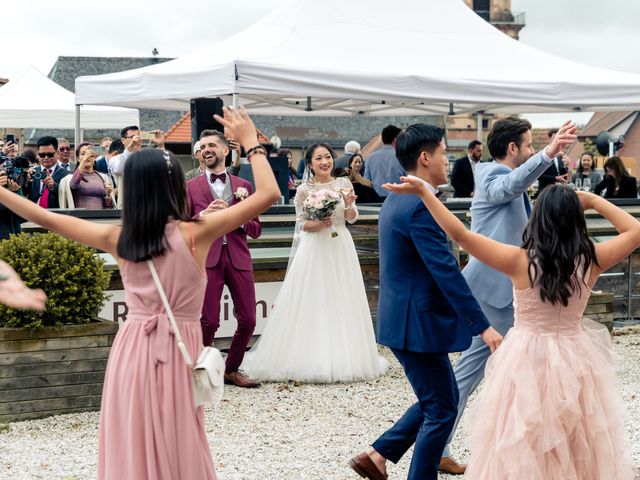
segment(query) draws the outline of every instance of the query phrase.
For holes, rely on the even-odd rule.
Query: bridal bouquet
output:
[[[340,195],[336,192],[326,189],[314,190],[305,200],[303,204],[304,213],[307,219],[320,221],[330,216],[340,202]],[[332,238],[339,235],[333,225],[330,228]]]

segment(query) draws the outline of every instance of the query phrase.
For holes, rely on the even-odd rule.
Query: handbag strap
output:
[[[177,346],[183,356],[186,363],[189,368],[192,368],[193,363],[182,337],[176,321],[161,283],[154,265],[153,261],[150,259],[146,261],[158,291],[175,334]]]

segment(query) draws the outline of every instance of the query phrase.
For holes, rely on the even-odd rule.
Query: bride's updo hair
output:
[[[594,246],[588,235],[584,212],[579,197],[571,187],[562,185],[553,185],[544,189],[537,199],[527,226],[523,234],[522,246],[529,254],[529,276],[531,285],[538,285],[542,302],[547,300],[554,305],[559,302],[566,307],[570,296],[576,292],[581,292],[581,283],[585,285],[588,281],[586,274],[592,263],[597,263]],[[581,282],[577,279],[578,268],[582,269]]]
[[[331,155],[333,160],[335,160],[336,156],[335,152],[332,147],[325,143],[317,143],[310,145],[307,150],[305,156],[305,165],[309,172],[310,177],[313,177],[315,174],[311,168],[312,159],[316,149],[322,147],[328,150]]]

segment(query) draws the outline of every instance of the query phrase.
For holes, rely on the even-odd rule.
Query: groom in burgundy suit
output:
[[[246,235],[257,239],[261,233],[261,225],[257,217],[236,230],[215,241],[212,245],[206,262],[207,284],[201,320],[204,346],[211,345],[220,323],[220,303],[224,284],[228,286],[234,304],[238,325],[232,341],[226,361],[225,382],[250,389],[261,385],[238,371],[256,325],[256,308],[255,291],[251,257],[246,240]],[[200,136],[200,146],[206,170],[203,174],[186,182],[192,216],[203,216],[226,208],[245,198],[251,193],[251,184],[247,181],[226,172],[225,159],[230,150],[227,141],[222,132],[214,130],[204,130]]]

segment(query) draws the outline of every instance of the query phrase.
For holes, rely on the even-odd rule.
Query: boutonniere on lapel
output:
[[[244,187],[238,187],[236,191],[234,192],[234,196],[237,200],[241,201],[249,196],[249,194],[248,190]]]

